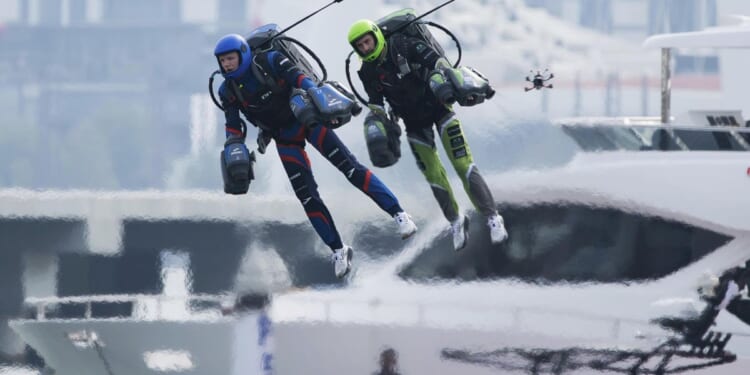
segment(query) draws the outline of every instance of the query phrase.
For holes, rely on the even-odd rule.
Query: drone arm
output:
[[[553,88],[552,83],[546,84],[544,83],[554,78],[554,74],[547,69],[544,70],[545,73],[549,72],[547,77],[545,78],[544,74],[541,71],[537,70],[535,75],[531,70],[533,77],[532,79],[531,76],[526,76],[526,81],[533,83],[533,87],[526,87],[523,89],[527,92],[533,90],[539,90],[543,88]]]

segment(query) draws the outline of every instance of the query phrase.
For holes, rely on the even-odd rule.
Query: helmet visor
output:
[[[379,41],[374,32],[370,31],[364,34],[352,42],[352,46],[358,55],[364,59],[371,60],[383,49],[379,45]]]

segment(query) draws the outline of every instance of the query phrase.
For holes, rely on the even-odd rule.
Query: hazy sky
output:
[[[214,18],[216,13],[216,0],[181,0],[183,4],[183,18],[189,21],[206,22]],[[0,23],[15,20],[19,17],[19,0],[0,0]],[[95,8],[101,0],[87,0],[92,8]],[[38,3],[44,0],[30,0]],[[67,0],[62,1],[67,3]]]
[[[182,15],[184,21],[191,22],[212,22],[216,17],[216,10],[217,0],[182,0]],[[271,11],[279,9],[293,13],[297,9],[310,11],[327,3],[323,1],[319,2],[309,2],[276,0],[272,1],[258,0],[247,0],[249,5],[248,11],[249,15],[248,19],[253,19],[253,12],[259,9],[267,9]],[[0,0],[0,23],[18,20],[19,0]],[[87,0],[89,5],[89,14],[96,14],[101,5],[101,0]],[[45,0],[30,0],[32,8],[40,4]],[[274,6],[269,7],[267,3],[273,3]],[[68,0],[62,0],[65,4]],[[282,6],[286,3],[289,6]],[[355,1],[348,1],[352,3]]]
[[[16,19],[18,16],[18,11],[17,0],[0,0],[0,23],[7,22],[5,21]]]
[[[181,0],[183,5],[182,9],[183,13],[183,20],[190,22],[211,22],[216,16],[216,9],[218,0]],[[255,18],[252,13],[259,9],[263,12],[269,13],[279,9],[283,10],[284,13],[294,13],[295,9],[302,8],[312,10],[318,5],[322,6],[326,3],[322,1],[318,4],[314,1],[310,2],[303,2],[299,0],[292,2],[273,0],[246,0],[251,4],[248,12],[251,13],[248,18],[251,19]],[[748,14],[748,0],[718,0],[717,4],[720,6],[720,14],[729,14],[733,13]],[[18,18],[19,6],[19,0],[0,0],[0,23],[16,20]],[[362,7],[369,8],[371,1],[361,0],[350,0],[349,3],[357,2],[357,10],[363,11]],[[102,0],[87,0],[91,8],[89,13],[95,12]],[[33,3],[40,4],[45,0],[28,0]],[[290,6],[281,6],[280,3],[288,3]],[[269,7],[267,3],[273,3],[274,7]],[[352,4],[341,4],[339,7]],[[61,0],[65,3],[69,0]]]
[[[349,25],[358,19],[370,15],[377,15],[382,13],[380,1],[358,0],[349,0],[331,6],[324,13],[326,17],[314,17],[295,28],[293,36],[300,38],[321,56],[331,56],[329,69],[336,79],[345,79],[340,75],[343,71],[343,61],[350,49],[346,39]],[[282,29],[324,5],[328,4],[331,0],[316,0],[305,2],[298,0],[248,0],[249,5],[247,18],[250,25],[259,22],[268,23],[277,23]],[[212,22],[216,17],[218,0],[182,0],[183,19],[188,22]],[[0,0],[0,23],[16,20],[19,16],[19,0]],[[96,9],[101,7],[101,0],[87,0],[90,7],[88,14],[98,14]],[[45,0],[31,0],[31,9],[43,4]],[[329,22],[332,18],[342,22]],[[237,30],[241,33],[247,30]],[[69,0],[62,0],[65,4]]]

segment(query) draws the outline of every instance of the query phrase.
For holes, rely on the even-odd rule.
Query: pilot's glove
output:
[[[453,85],[447,78],[443,70],[433,70],[429,77],[428,84],[435,97],[442,103],[446,105],[450,105],[456,102],[456,98]]]

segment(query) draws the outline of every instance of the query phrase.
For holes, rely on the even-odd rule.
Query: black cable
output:
[[[213,88],[213,84],[214,78],[216,74],[220,74],[220,70],[215,70],[211,75],[209,79],[209,84],[208,86],[211,98],[213,102],[217,107],[223,111],[224,109],[221,105],[217,100],[214,94]]]
[[[102,361],[108,374],[109,375],[114,375],[114,373],[112,370],[111,366],[105,357],[104,358],[102,347],[99,343],[98,341],[94,340],[94,346],[96,349],[97,353],[99,357]]]
[[[352,50],[347,57],[345,61],[345,70],[348,82],[352,91],[359,101],[360,100],[364,105],[368,105],[368,103],[359,93],[355,88],[351,79],[351,76],[349,68],[350,64],[351,57],[355,52],[356,51]]]
[[[391,33],[395,33],[407,27],[413,23],[434,12],[451,3],[455,1],[456,0],[450,0],[432,9],[401,26],[392,31],[391,32]]]
[[[336,3],[340,3],[344,0],[333,0],[332,2],[315,11],[307,16],[299,20],[293,24],[279,32],[279,33],[270,39],[269,41],[283,34],[287,31],[315,15],[323,10]],[[264,44],[269,42],[268,41],[264,43]],[[455,0],[450,0],[453,1]]]
[[[462,56],[462,49],[460,43],[457,38],[450,30],[443,26],[431,21],[429,21],[424,24],[436,27],[444,32],[451,37],[456,45],[457,49],[458,56],[456,61],[453,65],[454,68],[457,68],[459,66]]]
[[[287,36],[283,36],[280,40],[287,40],[295,44],[300,47],[312,57],[318,64],[322,71],[322,75],[321,82],[327,81],[327,71],[324,65],[317,55],[308,47],[302,43],[295,39]]]
[[[333,0],[333,1],[303,18],[286,28],[276,34],[256,47],[256,48],[260,49],[264,46],[294,27],[334,4],[342,2],[344,0]],[[309,48],[293,38],[284,36],[282,39],[288,40],[298,45],[311,55],[316,61],[322,69],[323,77],[322,81],[327,80],[327,72],[322,62]],[[221,73],[219,71],[215,71],[211,76],[209,80],[209,90],[212,100],[217,107],[223,111],[223,107],[219,104],[214,95],[213,88],[214,75]]]
[[[462,49],[460,43],[455,35],[449,30],[445,27],[441,25],[431,21],[425,22],[423,24],[436,27],[447,34],[453,40],[457,47],[458,57],[456,61],[453,65],[454,69],[458,67],[462,57]],[[367,105],[368,103],[359,93],[354,86],[351,79],[350,68],[349,70],[350,65],[351,57],[356,51],[352,50],[347,57],[345,61],[345,71],[347,78],[347,80],[354,94],[363,104]],[[417,19],[414,19],[405,25],[409,25],[413,23]],[[396,29],[397,30],[401,30],[403,26]],[[447,5],[447,3],[440,6]],[[426,15],[430,13],[430,12],[424,14]],[[389,35],[394,33],[392,31]],[[433,9],[433,11],[439,8]],[[418,17],[420,18],[425,15]]]

